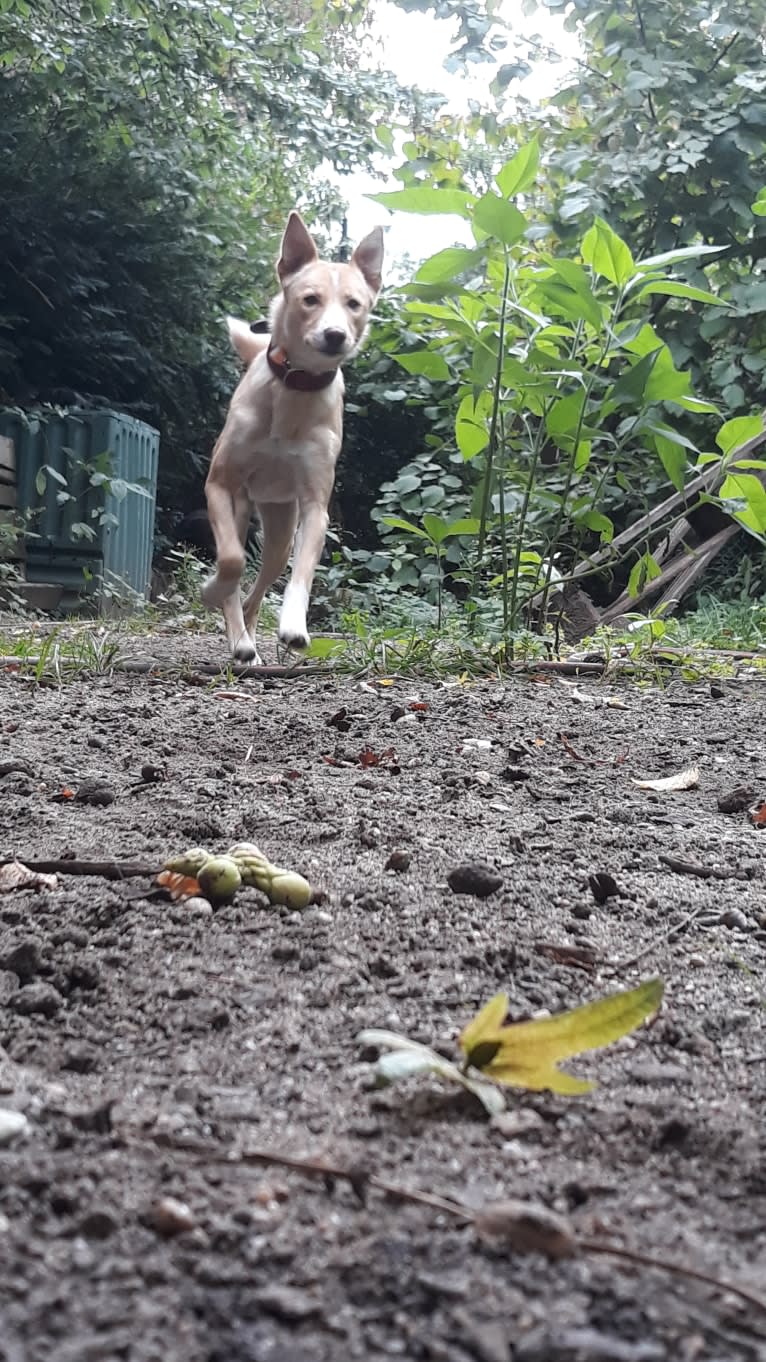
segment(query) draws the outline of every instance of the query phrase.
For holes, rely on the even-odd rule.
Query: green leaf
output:
[[[759,536],[766,536],[766,489],[758,476],[748,473],[730,473],[725,479],[718,493],[720,500],[743,503],[740,508],[731,512],[744,527]]]
[[[620,376],[607,396],[607,403],[619,405],[639,405],[643,402],[647,385],[653,370],[658,361],[662,346],[645,355]]]
[[[38,496],[42,497],[44,494],[46,489],[47,483],[46,473],[44,467],[38,469],[35,478],[35,488]]]
[[[723,424],[716,437],[716,442],[725,457],[735,449],[750,441],[764,432],[764,422],[762,414],[735,418]]]
[[[482,522],[477,518],[468,517],[470,518],[461,518],[450,522],[447,528],[447,536],[453,536],[468,535],[472,536],[478,534]]]
[[[581,389],[554,402],[547,414],[545,422],[548,434],[557,441],[564,436],[571,443],[574,439],[581,424],[582,413],[586,399],[585,391]]]
[[[719,254],[727,248],[700,244],[669,251],[646,258],[634,264],[637,272],[644,273],[657,268],[670,266],[685,260],[701,258],[706,255]]]
[[[475,403],[473,394],[468,394],[461,400],[456,419],[456,438],[459,449],[465,461],[473,460],[489,443],[489,434],[486,423],[492,407],[492,398],[488,392],[481,392]]]
[[[483,232],[507,245],[512,245],[522,237],[527,227],[526,219],[516,206],[490,191],[476,202],[473,213],[473,224]]]
[[[647,584],[661,575],[662,569],[652,554],[647,552],[638,560],[631,571],[628,583],[628,592],[631,597],[635,598],[639,596]]]
[[[435,254],[424,262],[415,275],[416,280],[423,282],[436,283],[450,280],[463,273],[480,265],[486,259],[484,250],[456,247],[449,247]]]
[[[422,516],[422,520],[423,526],[429,538],[436,544],[440,544],[447,535],[449,528],[448,522],[440,516],[428,513]]]
[[[449,379],[450,373],[448,366],[443,356],[427,350],[408,354],[395,354],[391,356],[410,374],[423,376],[436,381]]]
[[[689,299],[707,304],[725,307],[732,306],[725,300],[707,291],[680,282],[669,280],[652,280],[643,286],[637,297],[638,301],[649,295],[659,295]]]
[[[614,535],[614,526],[612,521],[608,517],[601,513],[594,510],[589,510],[579,517],[579,521],[592,531],[600,533],[602,543],[610,543]]]
[[[394,516],[383,516],[380,522],[392,528],[397,528],[413,534],[423,539],[428,540],[430,536],[422,528],[403,518]]]
[[[456,189],[440,189],[423,186],[416,186],[404,190],[387,192],[365,196],[393,211],[409,212],[419,214],[431,214],[454,215],[464,218],[468,217],[468,207],[474,200],[474,196]]]
[[[495,181],[502,195],[509,199],[528,188],[535,181],[539,164],[539,144],[536,137],[531,142],[519,149],[515,156],[504,165],[495,177]]]
[[[597,217],[593,225],[585,235],[581,245],[581,253],[585,262],[590,265],[594,272],[617,285],[625,285],[636,271],[632,255],[627,245],[603,219]]]
[[[688,461],[684,449],[677,443],[660,434],[655,433],[654,442],[656,450],[668,479],[678,491],[683,491]]]
[[[307,657],[320,660],[338,656],[347,650],[348,644],[346,640],[342,640],[326,638],[314,638],[305,653]]]

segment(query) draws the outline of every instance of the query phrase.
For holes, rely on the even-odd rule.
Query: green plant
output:
[[[434,557],[436,562],[437,592],[437,629],[441,629],[443,616],[442,604],[444,576],[444,558],[447,539],[472,536],[478,533],[481,522],[472,518],[463,518],[452,521],[448,521],[434,514],[426,514],[422,517],[420,527],[401,517],[383,517],[383,523],[391,528],[403,530],[407,533],[425,541],[428,546],[426,552]]]
[[[406,314],[422,338],[421,352],[397,355],[404,369],[452,384],[455,444],[466,464],[481,460],[481,476],[472,505],[477,519],[471,584],[474,597],[489,585],[500,586],[508,642],[533,607],[544,616],[551,591],[592,547],[609,545],[615,534],[615,511],[630,498],[645,510],[647,485],[683,487],[696,446],[676,426],[679,412],[716,417],[716,406],[693,395],[690,373],[679,368],[649,316],[653,300],[669,296],[691,305],[719,306],[717,296],[680,278],[677,267],[718,253],[704,244],[636,261],[625,242],[599,217],[580,241],[578,258],[556,254],[536,244],[534,226],[514,200],[534,190],[540,151],[533,141],[497,170],[494,188],[475,195],[462,183],[435,187],[419,161],[403,169],[412,183],[402,190],[373,196],[389,208],[406,212],[451,214],[470,225],[476,245],[445,249],[425,262],[404,289]],[[729,421],[717,432],[718,454],[700,454],[698,463],[717,461],[724,476],[717,501],[761,542],[766,535],[766,494],[758,476],[766,463],[739,457],[739,445],[763,431],[760,416]],[[628,565],[631,595],[661,570],[648,544]],[[616,554],[608,569],[621,572],[623,558]]]

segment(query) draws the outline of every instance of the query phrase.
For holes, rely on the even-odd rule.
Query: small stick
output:
[[[11,863],[13,859],[19,860],[30,870],[40,873],[98,877],[116,881],[128,878],[153,877],[159,872],[158,866],[139,862],[89,861],[71,859],[37,861],[27,860],[22,856],[15,858],[0,858],[0,866]]]
[[[608,977],[614,977],[633,967],[659,946],[669,942],[699,917],[705,909],[704,904],[696,908],[679,922],[661,934],[654,938],[635,955],[615,965],[608,973]]]
[[[730,868],[721,868],[706,866],[700,863],[690,862],[671,856],[659,853],[659,860],[677,873],[695,876],[703,879],[714,878],[723,880],[732,879],[742,879],[747,878],[743,872]]]
[[[337,1179],[347,1181],[362,1200],[365,1186],[370,1186],[397,1200],[426,1206],[447,1214],[467,1224],[472,1224],[481,1213],[454,1201],[414,1189],[400,1187],[360,1168],[341,1167],[315,1158],[299,1158],[262,1149],[235,1151],[228,1155],[220,1154],[215,1148],[192,1142],[178,1142],[171,1139],[156,1142],[171,1148],[199,1155],[205,1163],[228,1164],[253,1164],[283,1167],[327,1181]],[[580,1239],[573,1235],[575,1248],[584,1253],[611,1256],[636,1265],[655,1269],[701,1282],[718,1290],[731,1293],[766,1315],[766,1301],[747,1289],[692,1267],[671,1262],[661,1258],[598,1240]]]

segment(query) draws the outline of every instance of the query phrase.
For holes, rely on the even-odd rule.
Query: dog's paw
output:
[[[306,650],[310,645],[311,640],[309,635],[305,630],[301,631],[289,631],[280,629],[278,637],[279,643],[284,647],[295,650]]]
[[[232,655],[234,660],[238,663],[244,663],[256,666],[263,665],[254,641],[248,634],[243,634],[232,649]]]

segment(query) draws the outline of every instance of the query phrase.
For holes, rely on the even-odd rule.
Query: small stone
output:
[[[62,1068],[75,1073],[84,1074],[90,1073],[96,1068],[98,1059],[98,1052],[95,1046],[84,1042],[73,1046],[66,1051],[62,1061]]]
[[[607,872],[594,872],[588,876],[588,884],[592,894],[597,903],[603,904],[611,897],[619,896],[621,892],[614,877]]]
[[[292,1287],[276,1283],[257,1290],[254,1294],[254,1300],[268,1313],[287,1322],[301,1322],[319,1313],[321,1308],[319,1302],[308,1293]]]
[[[95,734],[90,734],[87,739],[87,746],[92,749],[102,750],[106,748],[106,743],[105,739]]]
[[[209,901],[201,896],[193,896],[183,901],[183,911],[185,915],[191,916],[200,919],[212,917],[213,913],[212,906]]]
[[[748,930],[751,924],[747,916],[740,909],[732,908],[721,914],[720,923],[730,929]]]
[[[39,973],[42,964],[41,943],[36,937],[29,937],[8,946],[0,954],[0,969],[15,973],[22,983],[27,983]]]
[[[400,850],[394,850],[390,855],[384,866],[384,870],[391,870],[400,873],[406,872],[409,868],[411,863],[411,853]]]
[[[517,1342],[514,1357],[517,1362],[586,1362],[635,1362],[662,1362],[667,1356],[664,1346],[645,1340],[637,1342],[627,1341],[591,1328],[566,1328],[555,1330],[542,1326]]]
[[[754,802],[757,795],[753,789],[743,786],[738,786],[730,791],[719,796],[717,800],[717,807],[720,812],[727,814],[741,813],[748,809]]]
[[[12,1010],[21,1016],[40,1015],[50,1018],[56,1014],[62,1005],[62,998],[59,992],[51,985],[41,982],[26,985],[13,995],[9,1004]]]
[[[28,1122],[26,1116],[19,1112],[7,1109],[0,1109],[0,1148],[8,1145],[27,1128]]]
[[[591,916],[593,911],[590,905],[585,903],[577,903],[572,906],[571,910],[573,918],[580,920],[588,920]]]
[[[531,1133],[540,1129],[544,1124],[544,1119],[535,1110],[521,1108],[517,1110],[511,1109],[497,1113],[490,1119],[490,1128],[495,1130],[505,1138],[510,1139]]]
[[[164,1197],[152,1207],[149,1218],[152,1225],[163,1237],[170,1238],[182,1233],[189,1232],[196,1227],[196,1218],[188,1205],[178,1199],[171,1197]]]
[[[104,1240],[110,1237],[119,1227],[116,1217],[111,1213],[103,1209],[93,1208],[82,1220],[78,1228],[78,1233],[88,1239]]]
[[[483,899],[503,888],[503,879],[495,870],[485,863],[481,862],[463,863],[451,870],[447,877],[447,882],[450,888],[454,893],[464,895],[471,895]]]

